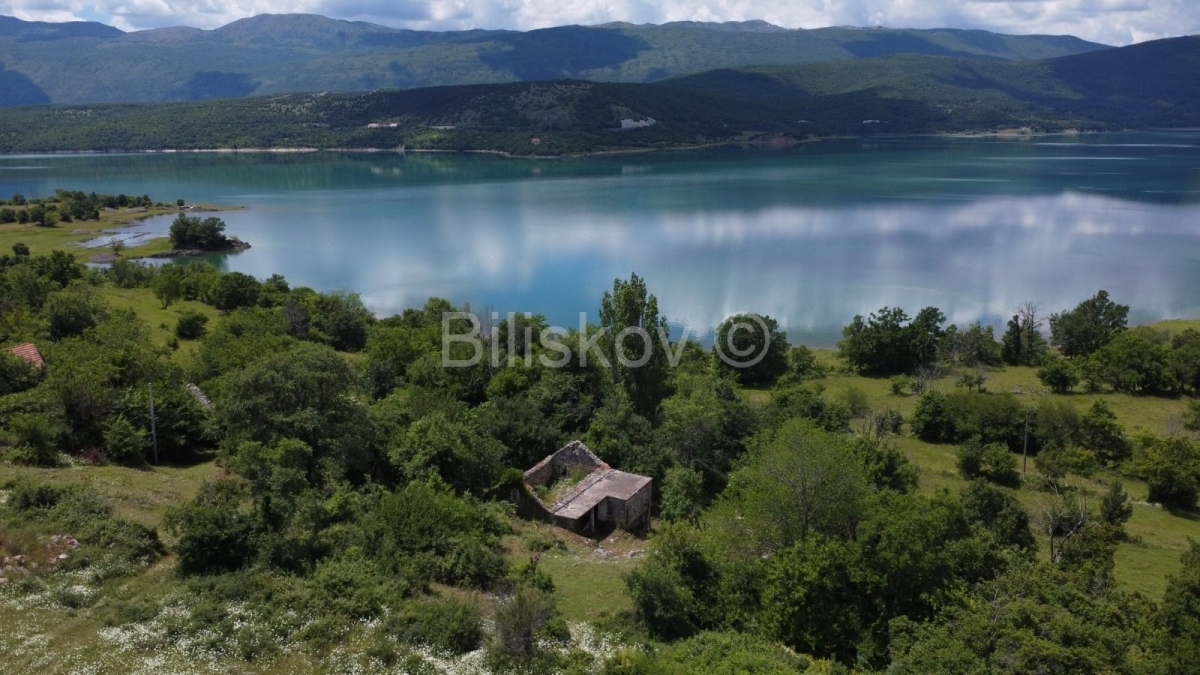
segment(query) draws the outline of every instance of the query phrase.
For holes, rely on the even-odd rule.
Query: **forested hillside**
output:
[[[0,87],[0,106],[50,102],[61,103],[191,100],[287,92],[346,91],[559,79],[641,82],[716,68],[762,64],[795,64],[909,53],[1006,60],[1039,59],[1091,51],[1104,46],[1065,36],[1010,36],[979,31],[830,28],[794,31],[762,23],[566,26],[524,32],[502,31],[418,32],[309,15],[264,15],[241,20],[211,31],[178,27],[128,33],[97,23],[45,24],[0,17],[0,61],[31,90],[25,94]]]
[[[141,150],[208,148],[353,148],[483,150],[550,155],[618,149],[667,147],[738,140],[793,141],[815,136],[988,131],[1021,128],[1052,131],[1200,125],[1200,85],[1192,75],[1200,63],[1200,38],[1190,36],[1058,59],[1017,63],[938,56],[904,55],[786,67],[778,66],[718,70],[644,85],[571,81],[459,86],[349,94],[292,94],[242,99],[174,103],[33,107],[0,111],[0,151]]]

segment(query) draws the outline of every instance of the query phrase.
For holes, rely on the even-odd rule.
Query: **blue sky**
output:
[[[127,30],[179,25],[213,28],[244,17],[267,13],[314,13],[341,19],[364,20],[396,27],[423,29],[506,28],[525,29],[568,24],[594,24],[616,21],[659,23],[678,20],[716,21],[762,19],[781,26],[809,28],[833,25],[978,28],[1009,33],[1069,34],[1118,46],[1157,38],[1200,33],[1200,14],[1193,0],[663,0],[655,3],[644,0],[351,0],[51,0],[0,0],[0,13],[30,20],[99,20]]]

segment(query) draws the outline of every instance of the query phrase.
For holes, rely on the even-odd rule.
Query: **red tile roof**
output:
[[[10,350],[14,355],[26,361],[32,365],[39,368],[43,367],[44,363],[41,354],[33,343],[25,343],[12,347]]]

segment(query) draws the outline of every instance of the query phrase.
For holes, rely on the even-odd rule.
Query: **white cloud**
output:
[[[295,0],[286,3],[269,0],[0,0],[0,13],[31,20],[97,19],[128,29],[181,25],[212,28],[249,16],[266,13],[314,13],[342,19],[370,21],[396,27],[423,29],[509,28],[528,29],[575,23],[594,24],[615,21],[659,23],[678,20],[719,21],[762,19],[783,26],[808,28],[837,25],[931,28],[940,27],[973,28],[1020,34],[1069,34],[1113,45],[1200,32],[1200,16],[1191,0],[668,0],[653,2],[646,0],[453,0]]]

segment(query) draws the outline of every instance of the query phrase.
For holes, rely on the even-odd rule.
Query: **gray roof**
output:
[[[555,516],[571,519],[581,518],[608,497],[624,501],[629,499],[651,482],[651,478],[609,468],[605,466],[592,472],[549,508]]]

